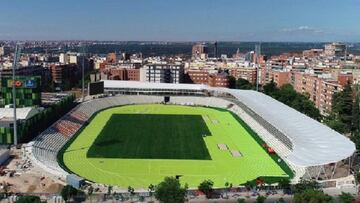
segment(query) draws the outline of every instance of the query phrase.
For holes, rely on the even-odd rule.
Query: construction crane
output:
[[[16,79],[15,75],[19,59],[20,59],[21,49],[21,44],[17,43],[15,48],[13,65],[12,68],[12,87],[13,105],[13,112],[14,122],[13,126],[14,138],[14,145],[16,146],[18,143],[17,128],[17,124],[16,105],[16,84],[15,79]]]

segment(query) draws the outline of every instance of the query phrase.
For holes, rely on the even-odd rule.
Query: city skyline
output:
[[[60,3],[51,3],[42,0],[34,2],[29,2],[17,0],[12,1],[4,0],[2,4],[3,10],[0,14],[0,18],[4,20],[0,21],[0,40],[82,40],[147,41],[262,41],[285,42],[320,42],[335,41],[360,42],[360,27],[356,26],[356,21],[360,16],[358,10],[360,6],[355,0],[347,0],[341,4],[333,0],[329,1],[321,0],[313,2],[309,0],[303,1],[287,1],[283,0],[254,2],[228,0],[219,2],[215,1],[164,1],[159,0],[149,1],[140,0],[132,1],[114,1],[110,0],[105,2],[95,0],[89,1],[75,1],[65,0]]]

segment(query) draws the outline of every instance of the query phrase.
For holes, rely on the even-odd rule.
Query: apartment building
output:
[[[143,66],[140,70],[140,81],[156,83],[182,83],[184,78],[184,65],[182,64],[148,64]]]

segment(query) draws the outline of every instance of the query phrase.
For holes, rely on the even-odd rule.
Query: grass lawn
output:
[[[277,178],[289,176],[267,153],[257,142],[244,125],[228,111],[203,107],[198,107],[152,104],[154,105],[131,105],[107,109],[98,113],[73,141],[64,148],[59,156],[61,161],[67,169],[78,175],[95,182],[127,188],[129,186],[147,189],[149,184],[157,184],[166,176],[182,175],[180,179],[181,183],[187,183],[192,188],[197,187],[199,183],[205,179],[213,179],[215,187],[223,187],[226,181],[238,185],[260,177],[273,177]],[[233,157],[229,151],[239,151],[242,157]],[[225,144],[229,150],[220,150],[217,144]]]
[[[88,152],[87,157],[92,158],[116,158],[149,159],[191,159],[210,160],[211,158],[202,135],[211,135],[201,115],[170,115],[148,114],[113,114],[91,147]]]

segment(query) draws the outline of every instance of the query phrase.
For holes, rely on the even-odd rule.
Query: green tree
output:
[[[247,90],[254,89],[254,85],[252,84],[247,80],[242,78],[238,78],[236,81],[235,85],[236,89],[245,89]]]
[[[300,193],[306,190],[316,190],[320,188],[320,187],[319,183],[313,180],[309,180],[301,179],[294,187],[293,191],[296,193]]]
[[[245,199],[241,198],[237,200],[237,203],[246,203]]]
[[[21,196],[14,202],[17,203],[46,203],[46,201],[41,201],[40,197],[39,196],[27,195],[23,195],[25,196]]]
[[[277,88],[277,84],[272,80],[271,79],[270,83],[267,84],[263,86],[263,92],[267,95],[272,96],[272,97],[276,95],[276,94],[279,90],[279,88]]]
[[[353,103],[352,112],[352,130],[353,132],[357,132],[360,131],[360,107],[359,94],[357,91],[357,95],[356,93],[354,101]]]
[[[209,198],[213,190],[213,185],[214,185],[213,181],[209,180],[204,180],[203,183],[202,181],[198,187],[199,190],[205,194],[207,198]]]
[[[110,196],[112,192],[112,189],[113,187],[109,185],[108,188],[107,195],[109,195]]]
[[[358,150],[360,149],[360,131],[356,131],[352,133],[351,137],[350,137],[353,142],[355,143],[357,151]]]
[[[354,201],[352,200],[355,200],[354,196],[352,194],[348,193],[346,193],[342,192],[339,196],[339,199],[341,203],[350,203]]]
[[[130,195],[131,201],[133,200],[133,196],[135,195],[135,191],[133,187],[129,186],[128,187],[128,191]]]
[[[357,173],[355,176],[356,180],[359,185],[360,182],[360,173]]]
[[[183,203],[185,200],[186,189],[182,187],[181,186],[179,180],[173,177],[165,177],[165,179],[160,183],[156,186],[155,193],[155,198],[159,200],[162,203]]]
[[[339,120],[338,121],[332,113],[331,115],[324,120],[324,123],[331,128],[336,131],[340,133],[345,133],[347,130],[347,128],[346,124],[345,124]]]
[[[299,193],[295,193],[294,198],[294,203],[332,203],[333,201],[331,197],[320,190],[311,189],[307,189]]]
[[[347,133],[351,131],[352,127],[352,123],[353,105],[353,91],[351,87],[351,84],[348,82],[344,87],[342,91],[338,92],[333,95],[332,108],[332,112],[334,115],[334,119],[338,121],[339,121],[345,125],[345,129],[344,132]]]
[[[261,195],[259,195],[256,200],[255,202],[258,203],[264,203],[266,199],[266,197]]]
[[[229,76],[229,88],[234,89],[236,88],[236,80],[233,76]]]
[[[155,186],[152,184],[151,183],[148,187],[149,194],[151,199],[151,203],[153,199],[152,200],[153,196],[153,192],[155,191]]]
[[[244,185],[248,191],[254,188],[256,185],[254,181],[246,181],[248,182],[244,183]]]
[[[228,182],[225,182],[225,186],[224,184],[225,188],[226,196],[228,199],[228,193],[233,186],[233,184]]]
[[[279,180],[278,185],[281,189],[289,189],[290,187],[290,180],[286,178],[282,178],[284,179]]]
[[[61,195],[65,202],[69,202],[72,199],[78,194],[78,190],[70,185],[66,185],[66,187],[65,185],[61,191]]]

